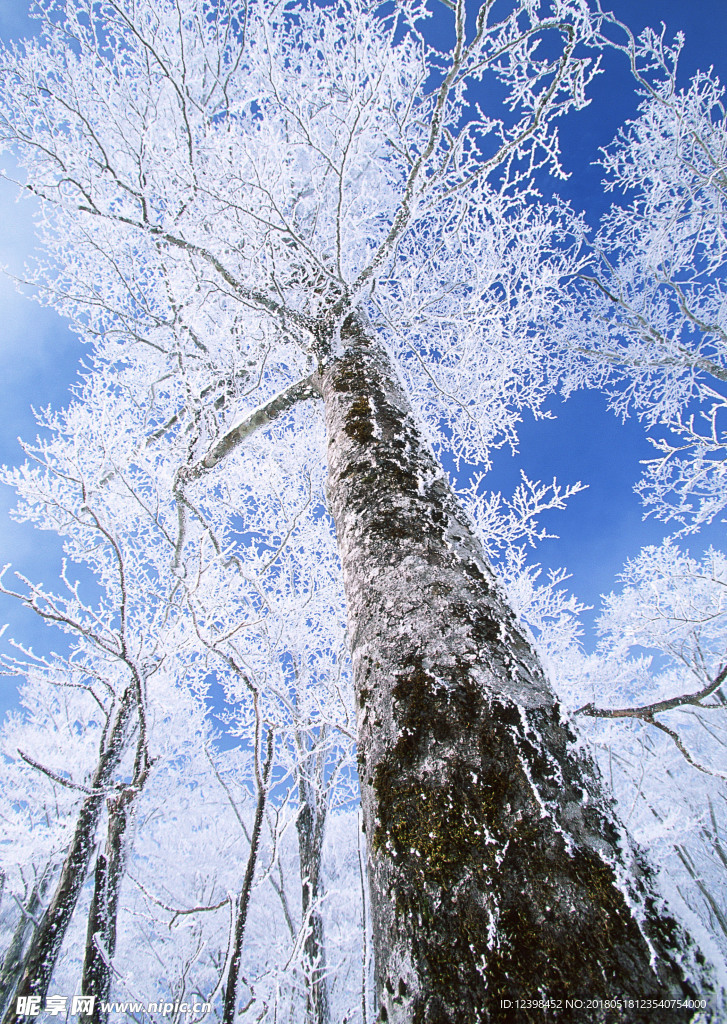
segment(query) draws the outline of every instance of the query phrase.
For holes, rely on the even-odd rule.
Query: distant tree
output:
[[[2,803],[0,813],[5,841],[0,858],[4,880],[3,952],[0,964],[0,1013],[7,1011],[23,973],[25,960],[48,904],[49,894],[55,890],[72,833],[80,795],[66,766],[72,763],[77,777],[92,767],[102,727],[100,710],[88,692],[78,685],[78,675],[36,663],[20,690],[21,709],[9,715],[2,732]]]
[[[43,620],[72,636],[70,654],[39,659],[30,652],[6,660],[7,670],[31,679],[46,675],[51,685],[79,690],[94,710],[96,755],[79,763],[68,751],[59,750],[62,770],[45,765],[42,751],[36,756],[21,753],[31,766],[77,796],[68,845],[59,874],[25,952],[15,997],[45,996],[61,947],[77,906],[89,865],[96,864],[83,978],[105,999],[110,987],[109,961],[115,944],[117,903],[133,806],[152,769],[147,723],[148,689],[168,654],[168,636],[176,627],[173,589],[179,587],[166,558],[159,567],[152,562],[153,548],[136,543],[136,530],[149,528],[143,481],[115,476],[114,460],[130,441],[130,433],[117,429],[124,418],[123,406],[98,416],[102,393],[86,394],[87,401],[45,421],[56,434],[28,449],[34,464],[4,475],[22,497],[18,515],[63,536],[67,555],[77,567],[92,572],[94,584],[83,597],[79,580],[70,579],[68,563],[63,563],[59,593],[19,577],[16,590],[3,578],[0,589],[32,609]],[[107,816],[106,847],[102,853],[96,850],[97,830]],[[15,1002],[3,1019],[16,1020]],[[106,477],[105,487],[98,488],[98,474]],[[169,585],[161,586],[164,573]]]
[[[669,46],[663,37],[648,29],[637,41],[626,27],[617,23],[611,26],[616,45],[629,59],[641,99],[638,116],[624,127],[601,157],[608,189],[623,195],[604,218],[592,242],[593,263],[582,274],[582,287],[577,289],[576,312],[567,329],[576,359],[571,384],[587,382],[605,390],[615,411],[624,416],[633,411],[650,428],[667,430],[652,440],[659,454],[647,464],[639,489],[646,505],[658,518],[691,533],[723,513],[727,504],[727,311],[725,284],[727,261],[727,125],[723,87],[714,71],[696,73],[686,88],[679,88],[677,73],[683,36]]]
[[[658,546],[649,546],[627,563],[620,579],[623,588],[605,597],[598,625],[601,638],[594,654],[584,655],[574,643],[558,647],[551,664],[565,702],[588,724],[586,732],[618,798],[630,831],[654,852],[662,872],[662,885],[681,892],[688,914],[696,910],[702,920],[697,929],[727,951],[727,910],[723,899],[727,821],[727,797],[724,752],[727,745],[727,659],[727,561],[723,553],[710,549],[699,561],[684,552],[670,539]]]
[[[0,54],[3,88],[0,135],[27,167],[26,188],[42,201],[50,266],[37,279],[44,294],[96,344],[97,369],[124,366],[136,403],[147,410],[145,452],[163,451],[155,478],[179,510],[171,570],[188,591],[198,572],[201,529],[222,565],[240,547],[267,548],[289,520],[285,493],[262,538],[227,514],[243,443],[263,428],[274,436],[279,460],[292,467],[301,440],[271,424],[285,415],[307,434],[315,456],[321,404],[326,428],[327,492],[343,572],[357,709],[359,774],[366,834],[379,1022],[507,1020],[503,999],[570,996],[684,999],[701,990],[700,955],[657,900],[647,867],[625,838],[590,761],[582,753],[433,450],[487,464],[492,447],[513,440],[522,409],[538,411],[560,368],[549,334],[561,315],[562,283],[578,272],[582,225],[566,211],[532,203],[534,170],[560,171],[554,118],[584,103],[600,21],[581,0],[482,5],[468,24],[464,3],[451,4],[451,48],[440,52],[421,35],[426,9],[408,1],[379,9],[357,2],[331,7],[137,0],[43,2],[43,38]],[[257,580],[261,608],[277,573],[275,549]],[[481,81],[503,102],[485,111],[467,100]],[[633,1010],[630,1020],[651,1020],[651,1010]],[[692,1017],[685,1007],[673,1009],[674,1021]]]
[[[20,494],[19,517],[61,534],[70,563],[63,565],[60,594],[22,579],[23,591],[0,587],[76,638],[69,657],[40,661],[29,652],[5,659],[8,671],[28,676],[28,691],[35,702],[43,693],[43,670],[61,691],[80,692],[98,717],[108,716],[108,698],[120,690],[130,704],[124,731],[97,723],[99,752],[87,758],[86,775],[74,745],[75,716],[68,736],[53,743],[40,724],[34,746],[20,763],[76,797],[70,845],[49,908],[38,904],[34,889],[7,954],[18,996],[45,995],[63,948],[79,942],[77,910],[88,866],[93,874],[81,976],[82,989],[98,997],[88,1023],[107,1020],[106,1004],[114,986],[117,934],[126,928],[122,887],[138,836],[138,807],[150,787],[152,800],[165,788],[163,761],[182,757],[198,724],[193,706],[208,690],[211,673],[226,696],[220,714],[249,755],[240,761],[234,788],[250,786],[256,806],[251,821],[235,813],[242,829],[232,863],[243,862],[234,890],[211,907],[200,897],[200,915],[229,905],[234,911],[229,956],[218,968],[217,988],[223,997],[222,1019],[232,1019],[240,986],[247,921],[267,835],[274,850],[262,876],[276,870],[279,835],[298,819],[299,883],[279,892],[287,905],[301,903],[300,925],[291,934],[290,973],[301,970],[308,1001],[320,1018],[328,1005],[321,903],[323,898],[322,847],[328,809],[351,798],[351,785],[340,777],[352,774],[352,717],[338,566],[329,526],[320,514],[320,483],[299,468],[290,480],[273,460],[263,467],[257,453],[248,453],[253,470],[227,491],[232,509],[201,531],[195,518],[185,529],[188,562],[196,571],[180,579],[175,568],[177,509],[153,474],[165,468],[144,435],[145,414],[128,401],[123,375],[91,376],[68,411],[40,416],[44,439],[26,447],[30,462],[5,476]],[[228,560],[220,559],[217,537],[244,508],[249,543]],[[286,542],[265,533],[282,494],[292,507],[289,517],[274,516]],[[298,790],[298,802],[277,798],[274,812],[267,814],[270,786],[283,790]],[[123,680],[135,669],[145,680],[143,691],[130,696]],[[168,739],[170,702],[193,710],[176,718],[176,733]],[[30,825],[13,833],[18,855],[31,840]],[[114,758],[107,757],[108,735],[115,736]],[[165,997],[182,998],[163,983]],[[34,922],[34,941],[22,948]],[[203,772],[216,771],[203,757]],[[14,1000],[6,1019],[15,1020]],[[72,579],[75,566],[84,582]]]

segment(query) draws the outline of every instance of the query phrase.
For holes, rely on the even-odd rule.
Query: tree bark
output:
[[[303,921],[308,921],[308,930],[304,945],[304,953],[308,986],[306,1017],[307,1024],[330,1024],[330,1012],[327,981],[323,920],[320,912],[321,886],[320,871],[327,806],[305,773],[306,765],[299,768],[298,783],[300,798],[300,806],[296,823],[299,847]]]
[[[22,972],[22,954],[27,937],[34,925],[34,920],[40,909],[51,878],[51,871],[49,865],[43,873],[40,880],[33,888],[25,908],[25,913],[21,914],[0,968],[0,1014],[4,1012],[13,996],[18,981]]]
[[[102,741],[98,762],[90,784],[90,793],[84,800],[79,811],[70,845],[62,866],[60,876],[48,907],[35,931],[23,960],[22,975],[15,994],[16,998],[3,1017],[3,1024],[16,1024],[20,1019],[15,1010],[17,998],[32,995],[39,996],[44,1001],[59,952],[85,879],[108,786],[123,754],[130,720],[135,707],[133,687],[129,686],[123,695],[108,733]]]
[[[128,825],[139,788],[127,787],[108,799],[108,817],[106,851],[98,853],[94,874],[94,887],[88,917],[87,933],[81,989],[84,994],[96,996],[93,1012],[79,1014],[79,1024],[106,1024],[108,1014],[101,1005],[108,1002],[112,979],[111,964],[116,948],[119,891],[125,871]]]
[[[341,329],[340,352],[320,373],[328,429],[329,499],[337,531],[347,601],[358,719],[359,771],[367,846],[380,1024],[477,1024],[518,1021],[654,1021],[653,1008],[567,1008],[564,1000],[685,999],[698,994],[679,965],[690,958],[697,973],[703,961],[681,929],[658,905],[643,858],[629,850],[589,760],[580,752],[526,637],[502,596],[484,553],[424,439],[388,356],[362,322],[351,315]],[[561,1009],[518,1004],[514,1000],[562,1000]],[[671,1022],[690,1020],[693,1011],[669,1009]]]
[[[234,1024],[236,1009],[238,984],[244,936],[251,892],[259,850],[264,812],[273,757],[273,730],[268,730],[266,756],[261,777],[258,782],[258,796],[245,875],[237,903],[232,952],[226,981],[223,1011],[222,1024]]]

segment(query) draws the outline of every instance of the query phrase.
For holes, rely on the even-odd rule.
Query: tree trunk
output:
[[[116,948],[119,891],[125,870],[129,818],[133,812],[133,803],[138,794],[138,789],[129,787],[108,800],[109,816],[108,820],[106,850],[98,854],[94,875],[94,886],[88,918],[87,935],[81,987],[82,993],[96,996],[92,1013],[80,1013],[79,1024],[105,1024],[109,1014],[103,1011],[102,1004],[108,1002],[112,979],[111,964]]]
[[[23,950],[27,937],[34,925],[34,920],[40,909],[51,878],[51,869],[47,866],[40,880],[33,888],[24,913],[21,914],[2,962],[0,970],[0,1015],[4,1012],[13,996],[22,971],[22,958]]]
[[[237,990],[247,916],[261,838],[263,818],[273,757],[273,732],[271,728],[268,732],[266,756],[261,777],[258,781],[258,796],[246,870],[241,891],[237,903],[232,952],[226,981],[223,1011],[222,1024],[234,1024],[237,999]]]
[[[123,694],[110,730],[102,742],[98,763],[90,784],[91,793],[84,800],[80,809],[69,848],[63,863],[59,879],[48,907],[34,933],[23,961],[21,978],[15,997],[38,996],[44,1001],[59,952],[85,879],[108,786],[123,754],[130,718],[135,707],[131,685]],[[3,1024],[17,1024],[20,1018],[15,1012],[16,1000],[3,1017]]]
[[[565,1000],[689,998],[697,994],[678,965],[684,960],[704,962],[676,923],[661,911],[642,859],[629,851],[589,760],[577,752],[574,734],[562,715],[533,651],[502,596],[481,547],[424,440],[388,356],[360,321],[351,315],[341,329],[341,352],[320,373],[328,428],[329,496],[343,566],[358,717],[359,769],[368,854],[379,1022],[398,1024],[470,1024],[499,1021],[654,1021],[653,1009],[566,1008]],[[561,1009],[518,1005],[516,1001],[562,1000]],[[672,1024],[690,1019],[691,1010],[670,1009]]]
[[[298,835],[302,894],[302,921],[308,921],[308,930],[304,945],[304,953],[308,986],[306,1017],[307,1024],[330,1024],[330,1011],[328,993],[323,923],[320,911],[321,887],[320,875],[323,839],[327,807],[321,799],[315,787],[305,775],[306,765],[301,765],[299,772],[298,784],[300,797],[300,807],[296,823]]]

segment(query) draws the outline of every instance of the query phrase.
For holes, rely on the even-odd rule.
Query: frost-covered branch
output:
[[[601,153],[607,188],[623,196],[603,219],[595,237],[584,236],[591,259],[574,286],[575,308],[561,335],[574,356],[565,387],[596,386],[606,390],[612,408],[623,417],[633,412],[651,428],[665,432],[653,440],[662,455],[649,461],[638,489],[648,509],[664,522],[676,522],[686,534],[721,515],[727,503],[724,469],[727,459],[727,327],[725,297],[727,190],[727,125],[723,87],[714,71],[699,72],[682,88],[677,75],[683,36],[668,45],[664,32],[645,31],[637,40],[627,27],[609,15],[601,23],[602,40],[626,55],[642,99],[638,114]]]

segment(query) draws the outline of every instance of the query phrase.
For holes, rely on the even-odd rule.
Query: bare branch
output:
[[[611,718],[639,718],[651,723],[654,715],[688,705],[692,705],[701,708],[709,707],[717,705],[702,705],[701,701],[716,692],[727,679],[727,663],[713,680],[700,691],[633,708],[622,708],[618,709],[598,708],[592,702],[578,709],[574,713],[590,717]]]

